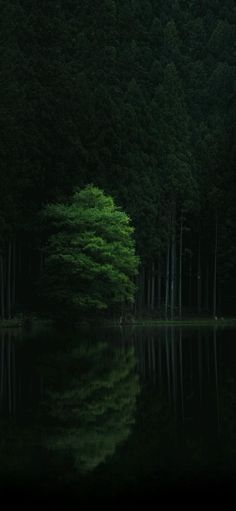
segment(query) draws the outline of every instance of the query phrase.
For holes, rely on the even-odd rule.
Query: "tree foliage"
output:
[[[178,295],[181,242],[183,247],[182,276],[183,304],[187,311],[196,310],[199,266],[201,270],[201,293],[202,310],[209,314],[212,310],[214,279],[214,253],[216,208],[218,217],[217,302],[223,314],[234,311],[235,247],[235,178],[234,171],[235,137],[235,52],[236,14],[234,2],[181,2],[134,0],[130,2],[90,0],[79,4],[76,0],[51,2],[35,1],[32,6],[28,0],[0,0],[1,16],[0,144],[1,166],[0,211],[0,270],[4,284],[1,289],[1,316],[10,316],[21,307],[38,309],[35,285],[42,266],[40,251],[43,241],[37,219],[42,205],[48,202],[66,203],[76,186],[82,188],[91,183],[105,191],[132,219],[138,254],[141,258],[137,306],[146,311],[153,307],[160,315],[165,301],[168,248],[170,243],[170,258],[176,259],[168,278],[174,283],[174,296]],[[216,186],[220,191],[221,198],[216,203],[211,191]],[[180,225],[183,220],[183,236],[180,244]],[[170,221],[170,208],[176,212]],[[225,264],[231,269],[228,273],[224,271]],[[175,298],[175,310],[180,306]],[[189,289],[192,295],[190,306]],[[203,303],[208,293],[210,298]]]
[[[98,187],[88,186],[84,189],[75,191],[71,199],[66,204],[60,203],[48,205],[43,212],[44,218],[51,226],[52,230],[45,251],[45,271],[43,281],[43,290],[55,314],[72,316],[86,312],[106,309],[112,305],[121,305],[124,301],[131,302],[133,298],[135,288],[134,281],[138,266],[138,258],[135,254],[135,246],[133,238],[133,229],[130,225],[129,217],[119,208],[115,206],[113,199],[105,194]]]

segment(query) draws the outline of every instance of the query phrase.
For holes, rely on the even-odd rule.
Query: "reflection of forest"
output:
[[[220,393],[229,372],[233,370],[232,365],[232,355],[234,355],[234,344],[227,342],[224,347],[224,339],[233,340],[232,332],[214,329],[189,329],[170,327],[166,327],[147,332],[139,330],[134,336],[134,342],[138,360],[140,377],[144,383],[148,382],[165,395],[170,407],[178,418],[184,423],[194,420],[198,417],[204,419],[211,414],[219,433],[221,412],[220,399]]]
[[[132,437],[133,453],[135,467],[142,463],[142,474],[145,467],[150,476],[150,466],[158,466],[160,471],[171,471],[173,466],[178,471],[190,471],[216,473],[223,468],[229,473],[236,472],[236,423],[235,344],[233,330],[209,329],[185,329],[170,327],[147,332],[139,330],[135,335],[134,340],[142,386],[142,390],[135,433]],[[130,471],[128,460],[124,460],[124,466]],[[142,446],[137,453],[137,445]]]
[[[35,351],[28,360],[24,356],[24,343],[16,349],[14,338],[9,332],[1,340],[0,351],[2,356],[0,377],[1,387],[1,407],[2,413],[1,434],[2,473],[15,475],[25,470],[28,474],[33,470],[32,463],[49,463],[49,469],[53,470],[58,463],[61,467],[66,460],[70,460],[70,471],[73,465],[77,472],[90,470],[112,455],[117,447],[128,437],[135,419],[136,401],[139,391],[139,387],[134,350],[132,346],[124,348],[114,347],[107,343],[83,342],[77,339],[64,342],[59,338],[59,348],[54,339],[49,337],[47,348],[45,339],[39,350],[39,343],[35,344]],[[21,381],[21,391],[17,388]],[[39,467],[35,470],[38,474]]]
[[[20,329],[2,329],[0,332],[0,407],[1,415],[6,417],[19,419],[20,415],[25,416],[28,412],[40,398],[42,383],[40,376],[37,371],[34,360],[33,347],[25,340]]]
[[[222,411],[222,436],[224,451],[230,461],[235,474],[236,472],[236,379],[235,375],[236,371],[236,365],[234,365],[234,374],[229,375],[226,382],[222,388],[220,395],[220,400]]]
[[[33,417],[36,404],[40,398],[41,390],[41,380],[32,359],[32,350],[28,350],[27,342],[25,342],[20,329],[12,329],[2,329],[0,333],[0,454],[1,458],[0,471],[0,484],[16,482],[19,486],[21,480],[30,479],[35,471],[35,447],[38,443],[38,439],[33,422]]]
[[[0,425],[1,477],[20,476],[40,478],[50,473],[51,481],[55,476],[65,480],[65,475],[78,477],[78,473],[105,474],[105,480],[116,480],[126,477],[127,481],[148,478],[156,472],[165,474],[172,470],[173,476],[184,470],[209,471],[213,467],[236,472],[236,396],[234,331],[215,329],[182,329],[169,327],[155,330],[135,329],[126,336],[123,330],[120,340],[106,337],[104,343],[93,340],[80,340],[74,337],[68,338],[64,335],[35,336],[34,340],[16,338],[14,333],[8,330],[0,339]]]
[[[131,426],[135,421],[136,401],[139,389],[134,350],[131,346],[125,350],[117,348],[113,349],[106,343],[83,343],[76,347],[72,347],[67,353],[61,352],[53,355],[50,369],[50,359],[47,363],[47,375],[45,375],[46,396],[42,408],[43,417],[47,416],[51,419],[43,441],[50,450],[73,454],[76,469],[80,471],[91,470],[115,452],[116,447],[129,437]]]

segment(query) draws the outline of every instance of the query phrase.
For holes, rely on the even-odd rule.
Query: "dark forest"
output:
[[[42,286],[45,281],[45,245],[49,231],[41,212],[51,204],[65,204],[76,190],[84,190],[89,185],[110,197],[118,209],[130,217],[139,265],[132,282],[136,288],[134,304],[122,303],[122,308],[137,316],[164,318],[235,316],[236,250],[236,141],[235,137],[236,91],[236,8],[233,0],[158,0],[80,0],[0,0],[0,110],[0,314],[3,319],[13,318],[19,314],[43,314]]]

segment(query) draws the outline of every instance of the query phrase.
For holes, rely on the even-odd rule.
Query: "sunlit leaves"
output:
[[[137,272],[138,260],[135,251],[132,228],[128,217],[125,213],[115,206],[113,199],[95,187],[89,186],[81,191],[76,190],[71,200],[66,204],[50,204],[44,210],[44,216],[52,227],[52,232],[45,247],[46,259],[46,272],[44,278],[44,292],[50,299],[53,309],[55,304],[70,316],[83,311],[94,311],[108,308],[112,304],[120,304],[125,300],[132,301],[134,290],[133,278]],[[65,311],[65,294],[67,298],[67,306]],[[70,310],[66,309],[70,304]]]

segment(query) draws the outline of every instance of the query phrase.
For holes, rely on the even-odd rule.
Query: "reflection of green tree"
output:
[[[82,345],[66,353],[61,353],[53,357],[54,371],[49,362],[49,369],[46,379],[47,394],[43,407],[50,419],[50,427],[47,433],[46,446],[53,451],[73,454],[76,470],[85,471],[93,469],[115,452],[117,446],[121,444],[129,435],[131,426],[134,422],[137,395],[139,390],[138,378],[135,369],[135,358],[133,348],[123,349],[117,348],[112,350],[106,343],[93,345]]]

